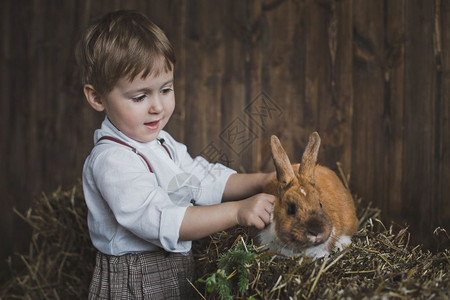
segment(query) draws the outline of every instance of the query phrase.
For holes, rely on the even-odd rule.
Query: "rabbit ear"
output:
[[[305,177],[311,184],[315,184],[314,175],[314,171],[317,160],[320,145],[321,141],[319,134],[316,132],[314,132],[310,135],[308,143],[302,157],[302,161],[299,170],[299,175]]]
[[[278,138],[274,134],[271,137],[271,144],[272,156],[276,170],[277,176],[278,181],[281,186],[284,186],[290,182],[295,177],[293,169],[289,159]]]

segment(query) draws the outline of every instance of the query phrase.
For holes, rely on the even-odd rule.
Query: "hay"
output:
[[[95,257],[95,251],[91,244],[88,233],[86,217],[87,211],[80,183],[66,191],[59,189],[49,195],[44,194],[36,200],[31,208],[25,214],[15,211],[32,229],[32,234],[28,254],[18,254],[8,260],[12,277],[1,290],[0,299],[86,299]]]
[[[313,261],[301,257],[288,258],[265,252],[255,244],[254,234],[240,227],[211,236],[209,241],[201,241],[195,246],[197,259],[197,270],[205,270],[195,285],[201,299],[228,299],[207,286],[209,276],[224,270],[218,270],[216,261],[237,247],[244,247],[256,257],[251,263],[245,263],[249,274],[247,290],[240,293],[236,284],[232,292],[233,299],[383,299],[387,298],[410,299],[450,299],[450,249],[434,254],[424,250],[419,246],[409,246],[410,235],[406,227],[396,231],[392,226],[388,228],[377,218],[379,210],[368,206],[364,207],[359,199],[357,205],[361,228],[353,239],[353,244],[344,251],[335,253],[329,257]],[[235,274],[225,273],[231,281]]]
[[[196,270],[198,280],[192,282],[200,299],[218,299],[219,295],[216,291],[224,282],[229,283],[229,292],[234,299],[301,299],[353,298],[362,299],[400,298],[441,299],[450,298],[450,250],[433,254],[417,246],[410,246],[408,228],[387,228],[378,218],[380,211],[358,200],[357,204],[360,227],[351,247],[326,259],[321,259],[313,262],[302,258],[284,258],[261,250],[254,241],[254,233],[243,227],[237,227],[218,233],[194,243],[193,251],[197,261]],[[89,239],[86,221],[87,212],[80,183],[66,191],[59,189],[49,195],[44,194],[35,201],[32,208],[24,214],[17,212],[33,229],[28,253],[15,255],[9,261],[12,277],[2,288],[0,299],[86,299],[94,262],[95,251]],[[439,233],[449,236],[441,227]],[[228,292],[224,288],[222,298]],[[243,255],[242,251],[247,252],[251,255]],[[218,271],[218,264],[224,269]]]

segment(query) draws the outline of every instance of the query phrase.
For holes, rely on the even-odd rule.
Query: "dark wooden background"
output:
[[[344,171],[350,175],[351,191],[381,209],[384,222],[410,226],[413,241],[435,249],[434,227],[450,228],[450,76],[450,2],[443,0],[353,0],[171,1],[5,0],[1,5],[0,122],[1,130],[0,159],[0,258],[3,262],[12,252],[26,249],[28,238],[27,226],[12,212],[13,206],[24,212],[42,191],[50,192],[60,186],[67,187],[79,181],[83,162],[92,147],[92,134],[103,119],[103,115],[94,112],[84,100],[78,78],[73,50],[81,30],[94,18],[114,9],[135,9],[145,13],[166,32],[175,47],[177,56],[176,77],[177,108],[167,129],[179,140],[187,144],[192,155],[202,154],[244,172],[272,169],[267,146],[270,134],[278,134],[292,159],[299,160],[310,132],[317,130],[323,139],[319,162],[335,169],[337,160],[342,163]]]

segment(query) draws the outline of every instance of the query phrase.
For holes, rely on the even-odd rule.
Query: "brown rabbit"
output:
[[[327,256],[335,248],[341,250],[351,243],[351,237],[356,231],[358,227],[358,221],[352,196],[332,170],[316,164],[320,143],[320,135],[315,131],[310,136],[300,165],[291,165],[288,157],[279,140],[276,136],[271,136],[271,143],[272,155],[277,174],[276,178],[266,187],[266,192],[278,196],[272,216],[272,223],[265,228],[260,234],[262,244],[266,244],[269,251],[277,252],[287,256],[300,255],[316,258]]]

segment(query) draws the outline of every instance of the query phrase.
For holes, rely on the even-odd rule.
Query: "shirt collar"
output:
[[[150,146],[157,145],[158,141],[156,139],[152,141],[143,143],[144,142],[139,142],[129,137],[123,133],[111,122],[107,115],[102,123],[101,128],[96,130],[94,134],[94,144],[96,144],[101,137],[106,136],[110,136],[118,139],[128,144],[129,144],[138,149],[144,146]]]

